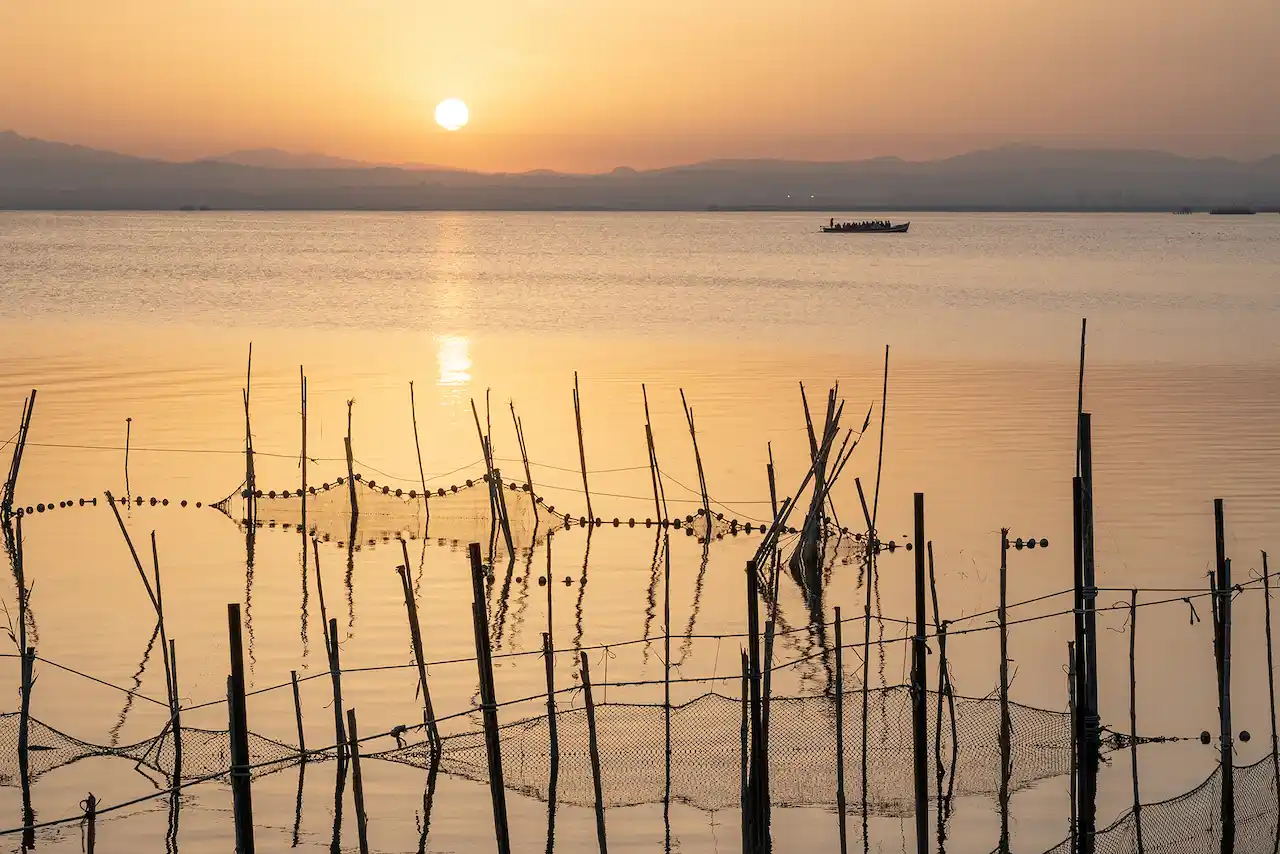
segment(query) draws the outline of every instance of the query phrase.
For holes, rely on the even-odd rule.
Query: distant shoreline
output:
[[[750,206],[661,207],[585,206],[402,206],[368,207],[267,205],[259,206],[209,206],[195,210],[172,207],[119,205],[13,206],[0,202],[0,213],[173,213],[197,217],[202,214],[233,213],[638,213],[724,213],[800,213],[823,217],[839,214],[875,213],[908,214],[1175,214],[1184,212],[1157,207],[1009,207],[974,205],[962,206],[865,207],[838,204],[815,207],[758,205]],[[1211,216],[1210,208],[1206,206],[1189,211],[1192,216]],[[1257,208],[1253,212],[1260,215],[1280,213],[1280,208]],[[1214,219],[1239,219],[1240,215],[1225,215]]]

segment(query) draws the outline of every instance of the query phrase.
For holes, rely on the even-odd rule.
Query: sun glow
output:
[[[469,118],[469,108],[462,100],[455,98],[449,98],[439,103],[435,110],[435,121],[444,129],[450,131],[456,131],[467,125]]]

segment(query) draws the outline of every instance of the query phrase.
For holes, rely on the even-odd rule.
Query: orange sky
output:
[[[484,3],[399,0],[41,0],[0,4],[0,129],[136,153],[183,158],[265,146],[382,161],[418,161],[492,170],[551,168],[580,171],[665,165],[712,157],[761,156],[831,159],[887,154],[926,158],[1005,141],[1163,148],[1188,153],[1257,156],[1280,150],[1280,5],[1274,0],[642,0],[490,0]],[[464,98],[472,108],[472,126],[452,136],[433,126],[432,107],[448,95]]]

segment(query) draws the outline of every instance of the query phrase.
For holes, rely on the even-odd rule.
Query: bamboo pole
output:
[[[584,492],[587,508],[587,516],[590,524],[594,524],[595,517],[593,513],[590,495],[585,454],[584,437],[582,423],[578,374],[575,370],[573,397],[576,427],[580,457],[580,463],[584,487]]]
[[[854,478],[868,530],[865,560],[865,592],[862,685],[860,780],[863,850],[869,853],[868,788],[869,682],[871,623],[871,613],[874,587],[875,555],[879,545],[874,526],[874,517],[869,514],[860,479]]]
[[[555,801],[558,778],[559,754],[558,735],[554,672],[555,668],[554,650],[551,635],[545,631],[542,635],[542,649],[544,661],[547,694],[546,699],[549,732],[550,754],[549,801]]]
[[[346,711],[348,735],[348,749],[353,775],[353,795],[356,814],[359,848],[360,854],[369,854],[369,849],[367,835],[367,819],[362,781],[356,712],[354,707]]]
[[[588,729],[589,754],[591,763],[598,848],[600,854],[607,854],[607,838],[596,720],[589,669],[588,655],[582,651],[580,658],[582,680]]]
[[[247,715],[246,704],[240,605],[231,602],[227,607],[231,663],[231,674],[229,680],[229,701],[231,726],[231,776],[236,834],[237,854],[254,854],[254,839]]]
[[[469,548],[473,594],[473,625],[479,681],[479,691],[486,738],[486,750],[496,839],[499,854],[510,854],[510,844],[501,758],[496,695],[489,638],[484,587],[484,570],[479,543],[470,543]]]
[[[24,849],[34,849],[34,823],[35,813],[32,805],[30,768],[29,763],[29,730],[31,697],[34,684],[34,665],[37,651],[34,647],[25,647],[22,652],[21,663],[21,692],[18,743],[19,772],[22,790],[24,838]]]
[[[1140,794],[1138,754],[1137,756],[1138,740],[1136,706],[1136,626],[1138,589],[1132,589],[1129,613],[1129,681],[1130,733],[1131,739],[1130,750],[1133,799],[1133,811],[1137,854],[1145,854],[1142,823],[1142,806]]]
[[[424,527],[429,529],[430,514],[428,492],[426,485],[421,453],[418,428],[416,417],[416,403],[414,395],[414,383],[410,380],[409,385],[411,404],[411,413],[415,445],[420,478],[425,519]]]
[[[402,538],[401,543],[405,565],[397,569],[402,582],[412,643],[419,680],[419,689],[422,695],[424,706],[424,722],[427,728],[429,740],[433,750],[439,746],[439,736],[429,686],[417,606],[408,572],[409,561],[406,542]]]
[[[155,587],[154,588],[154,603],[159,625],[163,663],[165,671],[166,687],[170,715],[168,726],[176,728],[179,714],[176,683],[171,655],[172,646],[167,636],[165,625],[161,581],[155,531],[151,535]],[[180,766],[181,758],[180,734],[175,730],[175,760]]]
[[[762,826],[767,829],[771,827],[771,813],[769,747],[771,691],[771,676],[775,635],[775,624],[771,619],[765,622],[762,682],[761,738],[762,749],[759,767],[760,771],[761,815]],[[771,849],[771,840],[767,835],[763,842],[766,851]]]
[[[1079,446],[1082,489],[1081,546],[1082,551],[1084,626],[1086,644],[1084,652],[1085,676],[1085,693],[1080,699],[1084,706],[1083,723],[1086,733],[1086,750],[1087,762],[1083,769],[1086,774],[1087,785],[1083,789],[1084,807],[1081,814],[1086,824],[1087,845],[1085,854],[1093,854],[1095,846],[1096,821],[1097,779],[1100,760],[1101,721],[1099,713],[1098,659],[1096,617],[1096,587],[1094,529],[1094,500],[1092,464],[1091,417],[1087,412],[1081,414],[1079,424]]]
[[[306,545],[309,534],[307,523],[307,470],[308,466],[307,443],[307,381],[301,365],[300,368],[300,409],[301,431],[301,452],[300,456],[301,488],[300,492],[301,502],[302,554],[302,562],[304,585],[307,565],[306,554]]]
[[[1084,705],[1087,691],[1085,657],[1086,638],[1084,614],[1084,559],[1083,538],[1084,492],[1082,478],[1078,475],[1073,478],[1073,551],[1074,583],[1073,602],[1074,640],[1071,646],[1073,653],[1071,664],[1073,695],[1073,724],[1072,789],[1074,794],[1072,806],[1073,822],[1073,854],[1091,854],[1092,835],[1089,825],[1090,811],[1084,807],[1090,788],[1088,779],[1089,754]]]
[[[10,470],[5,482],[3,496],[0,500],[0,516],[6,524],[12,514],[13,504],[22,459],[24,454],[35,404],[37,393],[37,389],[32,389],[30,394],[25,400],[18,435],[14,444],[14,450],[11,460]]]
[[[1277,730],[1276,697],[1272,640],[1269,573],[1267,552],[1262,551],[1265,613],[1265,632],[1269,704],[1272,745],[1273,783],[1273,794],[1280,800],[1280,735]],[[1276,828],[1273,837],[1273,854],[1280,851],[1280,815],[1278,815]]]
[[[999,854],[1009,854],[1010,847],[1009,826],[1009,792],[1012,760],[1011,755],[1011,722],[1009,708],[1007,594],[1007,553],[1009,548],[1008,528],[1001,528],[1000,594],[998,613],[1000,656],[999,680],[1000,684],[999,700],[1001,713],[999,741],[1001,768],[999,791],[1000,825]]]
[[[704,470],[697,441],[694,415],[687,403],[683,389],[680,389],[680,395],[691,435],[703,509],[706,520],[707,534],[707,539],[710,540],[712,535],[712,519]]]
[[[836,804],[837,810],[840,854],[847,854],[847,830],[844,747],[844,706],[842,621],[841,610],[838,605],[834,610],[835,678],[835,725],[836,763]]]
[[[291,676],[292,692],[295,710],[299,750],[299,754],[303,763],[305,763],[307,758],[307,753],[305,742],[302,708],[300,700],[299,684],[296,670],[291,670]]]
[[[344,439],[344,445],[348,476],[348,489],[350,506],[351,526],[351,539],[354,540],[359,511],[359,506],[355,477],[351,437],[349,433]]]
[[[644,402],[646,439],[648,447],[651,476],[655,503],[655,524],[661,526],[666,518],[664,490],[662,486],[661,473],[656,454],[656,449],[647,396],[647,389],[642,383],[642,394]]]
[[[522,420],[518,417],[512,400],[509,404],[511,411],[522,462],[526,477],[526,486],[530,500],[532,503],[536,529],[539,519],[539,514],[537,497],[534,490],[529,457],[523,431]]]

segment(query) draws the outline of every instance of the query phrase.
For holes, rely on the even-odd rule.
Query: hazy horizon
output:
[[[380,163],[423,163],[487,171],[603,172],[622,165],[642,169],[721,158],[837,160],[882,156],[929,159],[1015,142],[1057,147],[1157,149],[1177,154],[1251,159],[1280,151],[1280,116],[1271,82],[1280,79],[1280,18],[1270,0],[1236,0],[1211,6],[1186,0],[1134,0],[1120,7],[1097,0],[1033,8],[1016,0],[978,0],[960,7],[938,0],[872,5],[820,0],[761,10],[713,0],[693,8],[668,0],[592,5],[584,0],[427,9],[407,0],[368,4],[332,1],[321,15],[300,0],[262,6],[242,0],[198,0],[178,6],[154,0],[129,0],[103,5],[51,0],[8,8],[0,34],[0,125],[34,137],[165,159],[195,159],[243,149],[272,148]],[[472,125],[458,133],[443,132],[431,119],[435,103],[456,95],[471,105]]]

